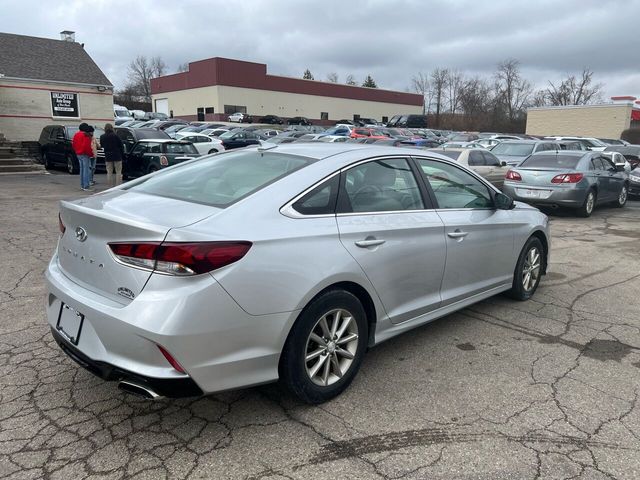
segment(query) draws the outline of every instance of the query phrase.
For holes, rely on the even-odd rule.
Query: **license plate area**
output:
[[[56,326],[56,330],[73,345],[77,346],[79,341],[80,336],[84,320],[84,315],[64,303],[61,303],[60,310]]]

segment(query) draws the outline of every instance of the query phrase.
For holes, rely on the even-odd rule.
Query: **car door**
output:
[[[400,323],[438,308],[441,301],[439,292],[445,263],[445,243],[443,223],[418,185],[415,174],[407,158],[382,158],[370,160],[344,170],[341,175],[341,184],[338,201],[337,221],[341,243],[358,263],[375,288],[391,321],[395,323]]]
[[[610,195],[608,177],[608,173],[605,169],[605,164],[603,164],[601,156],[593,156],[590,162],[589,173],[592,177],[597,189],[597,203],[602,203],[610,200]]]
[[[470,173],[457,166],[444,161],[418,158],[417,162],[436,204],[436,211],[444,223],[446,246],[446,264],[441,289],[442,307],[480,293],[503,287],[511,284],[515,267],[513,210],[499,210],[494,207],[490,188]]]
[[[605,173],[607,181],[608,199],[615,200],[618,198],[623,186],[625,178],[624,172],[618,172],[612,160],[605,156],[600,156],[601,160],[606,173]]]
[[[62,164],[66,164],[66,158],[65,145],[66,141],[65,136],[64,127],[60,126],[56,126],[52,129],[51,136],[51,144],[50,149],[52,158],[55,163]]]
[[[129,153],[126,157],[125,168],[125,172],[127,176],[132,177],[136,177],[144,175],[143,168],[143,158],[144,154],[148,151],[148,142],[139,142],[134,145]]]

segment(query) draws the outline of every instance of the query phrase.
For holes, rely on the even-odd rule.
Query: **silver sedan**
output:
[[[504,291],[520,301],[532,297],[546,269],[550,247],[547,217],[531,206],[514,202],[476,174],[437,153],[408,149],[350,144],[291,144],[238,150],[183,163],[94,196],[60,203],[60,234],[57,249],[46,271],[48,323],[61,349],[81,365],[106,380],[118,381],[121,389],[149,398],[191,396],[280,380],[296,396],[309,403],[323,402],[341,393],[355,377],[367,349],[394,336]]]

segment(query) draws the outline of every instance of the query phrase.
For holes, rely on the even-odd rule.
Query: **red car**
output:
[[[387,139],[388,137],[378,130],[370,128],[356,128],[351,131],[350,138],[368,138],[383,139]]]

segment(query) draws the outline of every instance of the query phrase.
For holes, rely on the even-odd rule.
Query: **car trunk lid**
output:
[[[121,303],[127,303],[142,291],[150,275],[150,271],[123,265],[116,260],[107,244],[113,242],[162,242],[170,229],[190,225],[222,210],[218,208],[136,192],[119,190],[105,194],[98,195],[71,202],[65,201],[60,202],[60,218],[66,229],[58,243],[58,262],[65,275],[83,287]]]
[[[553,169],[549,168],[545,169],[539,168],[533,169],[519,168],[515,170],[522,176],[522,184],[534,186],[543,186],[547,187],[552,186],[551,180],[557,175],[561,173],[572,173],[574,170],[560,169]]]

